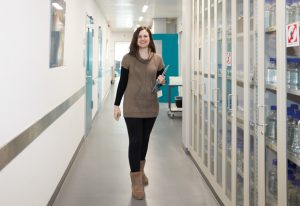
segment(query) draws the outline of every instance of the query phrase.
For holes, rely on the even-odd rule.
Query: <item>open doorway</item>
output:
[[[121,63],[123,56],[129,52],[129,50],[130,42],[115,42],[115,56],[114,63],[115,73],[115,77],[119,77],[120,75],[121,67]]]

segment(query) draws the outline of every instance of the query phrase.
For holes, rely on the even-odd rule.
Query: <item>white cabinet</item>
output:
[[[294,46],[288,47],[287,41],[298,41],[294,35],[299,33],[300,9],[300,0],[235,0],[193,0],[193,62],[192,71],[193,83],[192,120],[193,140],[190,150],[193,157],[219,197],[225,205],[281,205],[300,205],[300,109],[300,46]]]

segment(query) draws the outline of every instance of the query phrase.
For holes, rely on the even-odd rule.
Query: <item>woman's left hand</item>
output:
[[[159,83],[159,84],[164,85],[165,85],[166,82],[165,77],[164,75],[159,75],[157,79]]]

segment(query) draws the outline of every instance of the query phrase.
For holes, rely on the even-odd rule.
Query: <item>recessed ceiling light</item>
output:
[[[140,16],[138,20],[141,21],[143,20],[143,16]]]
[[[52,3],[53,8],[54,7],[58,10],[63,10],[63,7],[57,3]]]
[[[144,5],[142,9],[142,12],[145,13],[147,11],[148,7],[148,5]]]

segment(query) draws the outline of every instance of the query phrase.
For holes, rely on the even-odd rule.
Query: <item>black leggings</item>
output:
[[[135,172],[140,171],[140,162],[141,160],[145,160],[145,157],[147,152],[150,134],[156,119],[156,117],[152,118],[125,118],[125,120],[129,137],[129,148],[128,153],[129,161],[131,172]]]

